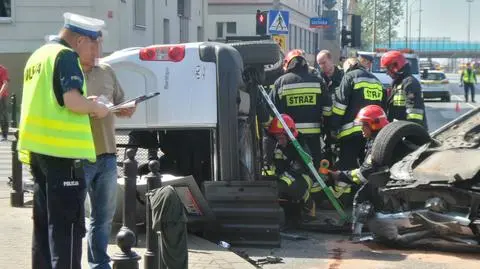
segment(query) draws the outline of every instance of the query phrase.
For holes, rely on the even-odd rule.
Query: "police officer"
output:
[[[327,117],[331,112],[331,99],[326,91],[326,88],[322,80],[317,76],[309,72],[308,64],[301,50],[291,50],[284,59],[284,66],[285,74],[276,80],[274,87],[271,93],[273,97],[272,99],[280,113],[284,113],[290,115],[296,123],[296,129],[305,136],[306,141],[311,151],[314,162],[317,166],[321,159],[321,143],[320,138],[322,122],[323,117]]]
[[[105,26],[103,21],[75,14],[64,13],[65,24],[59,34],[61,41],[46,44],[35,51],[28,60],[25,67],[18,147],[21,161],[30,165],[35,182],[33,204],[33,224],[32,268],[73,269],[81,268],[81,260],[82,238],[85,234],[84,210],[83,206],[85,198],[85,183],[80,160],[87,159],[95,161],[96,155],[90,126],[89,115],[96,118],[104,118],[108,113],[108,108],[104,105],[86,99],[87,92],[86,85],[80,63],[95,61],[97,40],[101,35],[101,29]]]
[[[296,223],[301,219],[309,221],[315,216],[314,207],[314,203],[310,195],[313,181],[307,168],[298,152],[287,135],[280,121],[275,117],[271,122],[267,132],[273,137],[276,143],[273,162],[273,168],[275,175],[279,181],[279,197],[288,201],[288,206],[284,206],[286,217],[286,222],[292,224]],[[283,120],[305,152],[309,153],[309,149],[305,142],[304,137],[296,128],[294,120],[288,114],[281,114]],[[294,207],[295,202],[300,202],[301,208]]]
[[[372,55],[367,54],[363,53],[358,55],[358,59],[360,63],[367,71],[371,72],[373,61],[374,59]]]
[[[387,113],[389,121],[398,120],[406,120],[418,123],[428,129],[424,103],[421,90],[421,84],[412,74],[410,65],[402,53],[398,51],[389,51],[384,54],[381,59],[381,67],[386,69],[389,76],[393,79],[392,84],[392,92],[387,101]]]
[[[468,97],[469,91],[470,91],[472,103],[475,103],[475,85],[477,82],[477,80],[475,72],[472,68],[470,63],[466,63],[466,69],[462,71],[460,78],[460,86],[462,86],[463,84],[465,97],[465,102],[468,102]]]
[[[348,170],[356,168],[359,166],[358,160],[363,161],[365,141],[361,134],[362,128],[358,123],[354,122],[355,117],[360,109],[368,105],[377,105],[382,106],[386,97],[384,90],[380,81],[361,66],[356,58],[350,58],[345,61],[344,66],[345,74],[340,86],[336,92],[332,111],[331,124],[333,129],[337,131],[335,135],[339,143],[340,150],[338,163],[336,163],[336,167],[341,170]]]

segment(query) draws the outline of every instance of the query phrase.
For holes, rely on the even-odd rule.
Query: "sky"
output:
[[[466,0],[408,0],[410,6],[412,11],[411,29],[411,35],[418,39],[419,9],[419,5],[420,1],[422,10],[421,14],[421,37],[449,37],[453,40],[458,41],[466,41],[468,38],[468,4]],[[470,4],[471,8],[471,26],[470,37],[471,41],[476,41],[480,42],[480,0],[475,0]],[[404,18],[396,29],[399,32],[398,37],[405,37],[405,22]],[[405,9],[405,4],[403,8]]]

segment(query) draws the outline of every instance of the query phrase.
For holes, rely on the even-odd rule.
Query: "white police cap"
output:
[[[68,29],[72,31],[81,35],[87,36],[95,40],[102,36],[102,30],[105,26],[105,22],[102,20],[84,16],[83,15],[75,14],[67,12],[68,13],[64,13],[64,28]]]

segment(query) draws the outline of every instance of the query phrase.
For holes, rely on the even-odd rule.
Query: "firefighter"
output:
[[[314,210],[315,206],[310,194],[313,182],[308,170],[301,157],[284,130],[280,121],[275,117],[271,122],[267,132],[275,139],[276,144],[274,152],[273,167],[275,175],[278,179],[279,198],[288,200],[288,206],[284,206],[287,222],[295,222],[301,218],[304,220],[311,220],[315,215]],[[288,114],[282,114],[281,117],[294,136],[307,154],[310,152],[304,136],[297,130],[294,120]],[[300,208],[295,206],[299,204]]]
[[[410,65],[402,53],[398,51],[389,51],[384,54],[381,59],[381,67],[386,69],[389,76],[393,79],[392,84],[392,92],[387,101],[387,113],[389,121],[398,120],[405,120],[415,122],[421,125],[428,130],[424,104],[421,89],[421,84],[412,74]]]
[[[339,187],[340,190],[345,190],[351,188],[357,190],[354,198],[353,199],[353,209],[352,216],[354,217],[353,222],[353,227],[359,227],[356,229],[354,228],[354,234],[358,234],[361,232],[362,224],[362,219],[358,219],[357,206],[367,200],[368,200],[370,194],[373,193],[373,187],[367,185],[369,176],[373,173],[378,171],[380,167],[371,161],[371,152],[374,141],[379,131],[389,123],[385,112],[380,106],[374,105],[370,105],[361,109],[355,118],[355,122],[361,123],[363,136],[367,141],[365,151],[365,160],[359,168],[347,171],[329,171],[329,174],[335,183],[335,191]],[[352,204],[350,200],[348,204]]]
[[[360,64],[356,58],[350,58],[345,61],[344,66],[345,75],[339,88],[336,92],[332,111],[331,124],[332,128],[336,131],[335,135],[340,147],[339,158],[338,162],[335,164],[337,169],[344,170],[348,170],[353,169],[359,166],[359,161],[363,162],[365,140],[362,136],[362,126],[353,121],[360,109],[368,105],[377,105],[382,106],[386,98],[386,94],[380,81],[372,74],[364,69]]]
[[[274,87],[271,93],[273,101],[280,113],[284,113],[289,115],[296,121],[296,129],[304,135],[305,140],[309,147],[315,164],[319,164],[321,157],[321,136],[323,118],[331,115],[331,99],[327,94],[325,85],[319,77],[309,72],[308,64],[301,50],[292,50],[285,56],[283,69],[286,73],[276,80]]]
[[[362,129],[362,135],[367,140],[365,148],[365,159],[360,167],[352,170],[331,172],[333,178],[337,181],[349,184],[355,184],[360,185],[367,182],[368,176],[376,170],[371,161],[371,149],[376,136],[381,129],[389,123],[386,115],[382,107],[375,105],[368,105],[360,110],[356,116],[355,121]]]

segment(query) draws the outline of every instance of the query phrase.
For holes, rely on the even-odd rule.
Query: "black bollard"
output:
[[[123,225],[130,229],[136,235],[136,192],[136,185],[138,165],[137,161],[135,159],[136,150],[131,148],[126,150],[127,159],[124,162],[124,193],[123,216]]]
[[[123,215],[123,225],[117,235],[117,244],[122,252],[116,254],[112,257],[113,265],[113,269],[139,269],[138,261],[141,257],[131,249],[137,242],[135,234],[136,230],[136,190],[137,164],[135,157],[135,149],[127,149],[126,153],[127,158],[124,162],[123,169],[124,167],[124,192]]]
[[[12,207],[22,207],[24,204],[23,183],[22,174],[22,164],[18,158],[17,144],[18,138],[18,129],[14,134],[15,139],[13,140],[11,145],[12,157],[12,189],[10,193],[10,203]]]
[[[16,106],[17,108],[16,94],[12,94],[11,98],[10,96],[11,112],[11,122],[10,127],[13,128],[17,128],[17,113]]]
[[[150,200],[148,197],[145,199],[146,203],[146,247],[147,249],[144,255],[144,269],[155,269],[159,268],[158,261],[158,241],[156,233],[153,231],[152,222],[152,212]],[[160,164],[157,160],[153,160],[149,162],[149,167],[150,173],[146,176],[147,184],[147,194],[151,191],[157,188],[161,187],[161,180],[159,172],[160,168]]]
[[[112,257],[113,265],[113,269],[139,269],[138,261],[142,258],[136,253],[130,249],[136,244],[136,237],[134,233],[129,229],[127,227],[123,226],[119,231],[116,238],[117,245],[118,245],[122,252],[121,253],[117,253]]]

